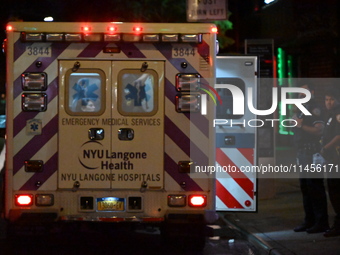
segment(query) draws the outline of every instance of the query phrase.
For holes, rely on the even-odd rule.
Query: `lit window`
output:
[[[104,74],[98,70],[99,71],[93,72],[82,72],[70,73],[68,77],[67,87],[66,92],[66,97],[68,101],[67,112],[72,115],[98,115],[102,113],[104,109],[103,98],[103,91],[105,84]]]
[[[154,115],[157,111],[157,91],[158,87],[157,80],[157,75],[154,71],[150,70],[141,73],[140,71],[132,70],[122,70],[119,75],[119,96],[118,109],[122,115]]]

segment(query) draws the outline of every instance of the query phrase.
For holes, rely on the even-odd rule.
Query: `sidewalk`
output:
[[[322,233],[314,234],[307,234],[306,232],[298,233],[293,232],[293,228],[300,224],[303,220],[304,215],[302,205],[302,198],[298,179],[271,179],[275,186],[276,192],[274,196],[264,199],[258,199],[258,213],[226,213],[224,218],[229,226],[240,230],[250,242],[254,243],[262,248],[262,254],[279,254],[290,255],[294,254],[301,255],[317,255],[321,254],[336,255],[340,255],[340,237],[325,238]],[[277,164],[288,159],[294,159],[293,150],[278,151]],[[329,224],[333,225],[334,212],[329,201],[328,204]]]

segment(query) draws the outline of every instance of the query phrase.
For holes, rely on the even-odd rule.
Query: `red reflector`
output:
[[[188,205],[189,203],[189,206],[194,207],[202,207],[206,206],[207,202],[207,197],[204,195],[191,195],[187,198],[189,199]]]
[[[33,195],[15,195],[15,204],[18,206],[31,206],[33,203]]]

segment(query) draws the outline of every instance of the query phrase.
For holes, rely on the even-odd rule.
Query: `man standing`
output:
[[[297,150],[297,164],[303,167],[301,169],[310,168],[313,161],[313,154],[319,152],[320,148],[320,140],[322,133],[324,124],[321,118],[321,110],[317,105],[313,97],[314,93],[314,88],[310,85],[304,85],[300,87],[310,90],[312,98],[308,103],[304,105],[312,115],[305,115],[299,113],[293,118],[297,121],[297,125],[294,131],[294,140]],[[306,171],[301,174],[299,180],[302,194],[305,217],[304,221],[301,225],[294,228],[295,232],[319,233],[324,232],[329,228],[328,222],[327,201],[323,177],[319,176],[312,176]],[[300,97],[305,97],[303,93]]]
[[[327,162],[327,180],[329,197],[333,208],[335,212],[335,218],[334,225],[323,235],[326,237],[331,237],[340,235],[340,171],[339,167],[340,165],[340,106],[337,95],[338,95],[337,91],[331,90],[326,93],[325,98],[325,105],[328,112],[327,113],[326,123],[323,136],[322,143],[323,147],[322,148],[321,153]]]

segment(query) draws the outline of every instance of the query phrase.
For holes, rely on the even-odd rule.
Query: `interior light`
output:
[[[15,204],[18,206],[31,206],[33,203],[33,196],[31,195],[24,194],[22,195],[16,195],[15,198]]]

